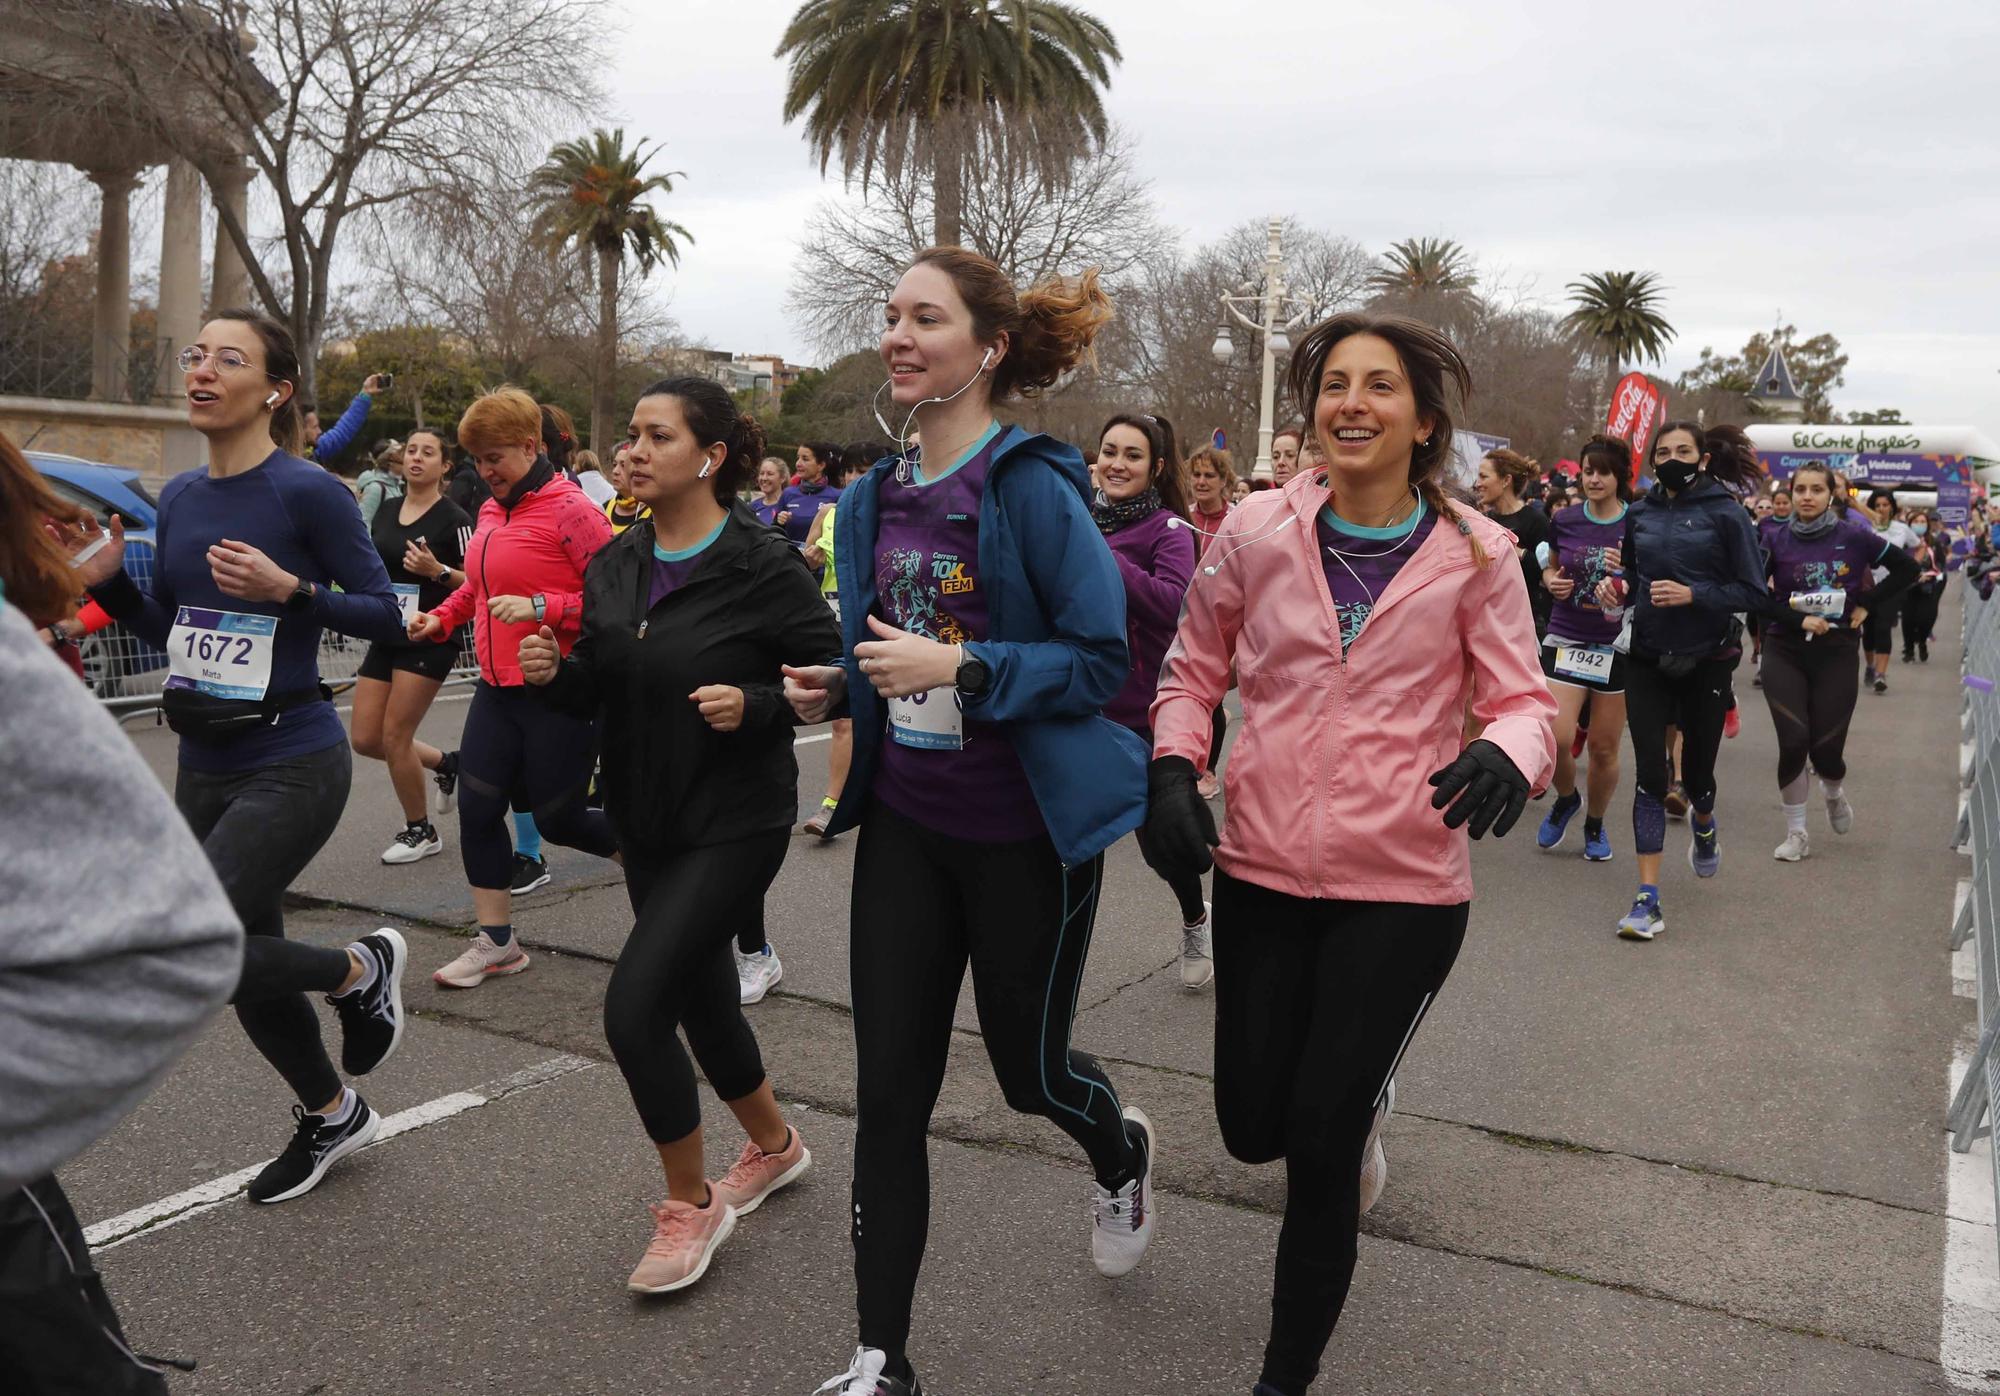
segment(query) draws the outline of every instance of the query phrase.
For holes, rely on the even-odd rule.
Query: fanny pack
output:
[[[162,709],[167,725],[178,735],[211,742],[225,742],[257,728],[276,725],[282,712],[320,701],[332,701],[332,689],[323,682],[312,688],[250,700],[216,697],[193,688],[169,687],[162,693]]]

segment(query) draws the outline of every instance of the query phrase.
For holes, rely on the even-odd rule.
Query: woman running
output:
[[[627,476],[622,457],[630,444],[622,441],[614,450],[611,474],[610,478],[616,493],[604,509],[614,536],[621,534],[637,522],[649,516],[650,511],[639,501],[631,497],[627,488]]]
[[[1918,577],[1918,564],[1858,519],[1845,519],[1833,505],[1833,476],[1825,465],[1809,462],[1793,472],[1793,514],[1782,530],[1766,536],[1771,599],[1762,612],[1766,634],[1763,689],[1779,743],[1778,783],[1787,826],[1786,838],[1773,852],[1777,861],[1798,862],[1810,855],[1806,811],[1811,775],[1819,775],[1833,832],[1844,835],[1851,827],[1854,810],[1844,791],[1844,747],[1858,693],[1857,637],[1876,605],[1891,605]],[[1885,564],[1888,580],[1878,588],[1872,581],[1871,567]]]
[[[796,456],[797,483],[789,485],[784,491],[772,521],[786,532],[795,547],[803,548],[819,509],[837,499],[840,490],[832,481],[839,468],[839,449],[830,443],[814,442],[799,445]]]
[[[783,498],[788,479],[784,461],[774,456],[765,456],[759,464],[755,479],[756,493],[748,503],[760,522],[775,527],[778,513],[783,506]]]
[[[1473,492],[1481,509],[1515,536],[1515,545],[1539,635],[1547,632],[1550,598],[1541,585],[1542,567],[1537,559],[1540,545],[1548,540],[1549,516],[1523,500],[1521,491],[1541,473],[1538,463],[1512,450],[1502,448],[1484,455],[1479,464]]]
[[[1950,546],[1944,528],[1929,510],[1913,510],[1907,526],[1916,538],[1909,551],[1917,563],[1919,576],[1902,601],[1903,662],[1928,662],[1928,642],[1934,632],[1943,591],[1951,560]]]
[[[831,723],[828,787],[816,812],[803,823],[803,830],[824,840],[830,840],[829,825],[840,798],[851,766],[853,751],[852,720],[838,717]],[[834,554],[833,537],[839,494],[833,503],[822,505],[804,554],[809,567],[821,569],[821,589],[837,623],[840,615],[837,561]],[[838,484],[842,491],[890,453],[888,448],[873,441],[856,443],[842,450]]]
[[[680,376],[649,387],[632,410],[628,485],[653,514],[595,556],[584,583],[580,636],[565,659],[552,626],[543,624],[519,643],[520,674],[565,721],[601,721],[612,760],[603,770],[604,808],[622,857],[635,923],[607,986],[604,1019],[609,1042],[665,1173],[667,1200],[653,1208],[654,1234],[627,1287],[643,1295],[674,1292],[698,1282],[738,1220],[809,1169],[812,1155],[781,1114],[739,1001],[731,952],[747,905],[760,904],[784,859],[798,799],[792,712],[783,698],[781,664],[813,665],[838,652],[839,633],[797,552],[735,499],[763,451],[762,432],[712,379]],[[706,1179],[697,1079],[676,1030],[683,1030],[704,1075],[749,1136],[736,1165],[712,1185]]]
[[[369,640],[391,640],[402,626],[396,600],[353,498],[338,478],[299,457],[298,363],[289,331],[255,310],[218,313],[180,355],[190,425],[206,438],[211,464],[175,477],[160,493],[153,578],[144,590],[124,571],[123,521],[114,513],[107,541],[93,518],[68,531],[79,579],[114,618],[170,657],[162,710],[180,741],[174,801],[201,844],[247,933],[242,976],[232,1001],[246,1034],[297,1095],[293,1138],[247,1187],[253,1201],[275,1203],[310,1192],[332,1164],[372,1141],[381,1119],[333,1070],[307,992],[330,995],[343,1028],[342,1067],[349,1076],[366,1075],[396,1050],[404,1024],[400,980],[408,955],[401,934],[386,927],[339,950],[284,939],[283,894],[337,827],[352,780],[348,739],[316,667],[323,628]]]
[[[1613,648],[1621,628],[1622,613],[1602,607],[1596,595],[1599,583],[1618,570],[1632,477],[1630,447],[1622,439],[1596,435],[1579,452],[1582,503],[1558,511],[1550,521],[1543,584],[1553,603],[1541,655],[1542,668],[1558,707],[1555,722],[1556,760],[1553,786],[1557,797],[1536,834],[1538,846],[1546,852],[1558,848],[1579,808],[1584,809],[1584,857],[1592,861],[1609,861],[1613,854],[1603,821],[1617,786],[1625,717],[1625,659]],[[1577,794],[1574,743],[1586,705],[1590,711],[1587,803]]]
[[[517,655],[520,641],[547,626],[566,647],[579,632],[584,567],[612,535],[607,517],[541,453],[543,418],[534,400],[518,388],[504,387],[476,398],[459,422],[458,437],[493,493],[466,548],[465,582],[433,610],[417,612],[407,627],[411,640],[440,642],[471,620],[479,676],[465,720],[457,761],[461,853],[479,927],[467,949],[431,976],[440,986],[465,989],[527,969],[530,959],[514,938],[511,912],[516,859],[506,826],[512,795],[525,797],[540,837],[608,858],[616,849],[602,812],[586,807],[595,750],[594,729],[588,719],[548,711],[526,694]]]
[[[1698,423],[1670,422],[1655,435],[1652,456],[1655,486],[1628,508],[1619,574],[1598,584],[1598,599],[1607,608],[1632,606],[1632,625],[1625,667],[1627,716],[1635,754],[1634,839],[1640,885],[1632,909],[1615,927],[1624,939],[1651,940],[1666,928],[1658,885],[1670,785],[1669,730],[1678,730],[1680,780],[1691,808],[1690,864],[1699,878],[1715,877],[1720,865],[1715,763],[1731,698],[1731,676],[1743,649],[1737,612],[1760,613],[1767,598],[1763,562],[1749,518],[1729,487],[1756,478],[1757,462],[1725,428],[1706,433]]]
[[[385,762],[407,825],[380,855],[384,864],[409,864],[442,852],[443,845],[426,809],[426,772],[440,772],[440,813],[448,813],[457,775],[445,752],[415,738],[416,731],[458,657],[457,647],[414,643],[406,633],[370,645],[360,667],[355,688],[350,741],[355,754]],[[446,468],[443,437],[434,429],[418,428],[409,434],[403,454],[405,493],[377,511],[370,535],[397,597],[405,626],[418,612],[433,609],[464,581],[463,562],[472,520],[441,493]]]
[[[1863,647],[1873,693],[1881,695],[1888,691],[1887,674],[1893,649],[1898,610],[1896,606],[1869,608],[1863,631]],[[1867,499],[1867,511],[1872,520],[1875,533],[1898,551],[1907,551],[1915,544],[1916,536],[1898,516],[1893,491],[1877,489]],[[1886,568],[1878,565],[1873,572],[1873,579],[1878,585],[1887,578]]]
[[[1152,739],[1149,713],[1158,685],[1160,665],[1171,641],[1196,564],[1196,544],[1187,521],[1187,506],[1176,468],[1177,452],[1171,426],[1159,417],[1119,413],[1101,429],[1096,471],[1100,491],[1091,513],[1110,546],[1124,583],[1127,635],[1131,666],[1124,685],[1104,710],[1104,716],[1132,730],[1150,747]],[[1200,878],[1181,876],[1168,880],[1180,908],[1180,975],[1185,990],[1204,989],[1214,977],[1209,910]]]
[[[1164,875],[1199,875],[1214,860],[1216,1114],[1230,1154],[1251,1164],[1285,1160],[1287,1189],[1259,1396],[1303,1396],[1314,1379],[1354,1275],[1358,1221],[1385,1174],[1377,1137],[1399,1061],[1455,961],[1469,919],[1471,837],[1506,834],[1553,765],[1552,700],[1534,661],[1534,625],[1508,531],[1449,502],[1438,484],[1451,459],[1450,389],[1470,390],[1462,357],[1436,330],[1413,320],[1343,313],[1307,332],[1293,357],[1289,387],[1331,462],[1326,469],[1250,501],[1228,520],[1209,563],[1198,572],[1154,702],[1150,803],[1142,847]],[[1235,667],[1241,678],[1246,717],[1228,777],[1226,822],[1220,841],[1195,785],[1213,707]],[[1463,744],[1467,700],[1485,735]]]
[[[1130,732],[1098,716],[1129,674],[1120,570],[1090,517],[1086,466],[1075,449],[994,421],[996,403],[1041,393],[1079,362],[1112,312],[1092,270],[1076,281],[1049,280],[1019,296],[993,261],[959,248],[931,248],[909,265],[889,301],[879,347],[896,411],[921,425],[922,456],[885,459],[851,488],[838,510],[836,541],[847,665],[789,670],[787,688],[802,721],[820,722],[844,696],[855,725],[855,759],[829,832],[861,827],[853,868],[851,958],[858,1101],[852,1212],[860,1341],[849,1368],[820,1389],[844,1396],[911,1396],[921,1390],[906,1353],[929,1213],[926,1131],[942,1083],[960,983],[970,963],[986,1050],[1008,1104],[1063,1128],[1088,1155],[1095,1179],[1091,1254],[1101,1273],[1121,1276],[1139,1263],[1154,1229],[1153,1130],[1141,1111],[1126,1108],[1096,1061],[1070,1046],[1072,1018],[1101,883],[1103,850],[1138,825],[1144,813],[1143,748]]]
[[[1288,425],[1273,434],[1271,445],[1272,486],[1282,489],[1299,473],[1301,450],[1305,434],[1302,426]]]
[[[1205,559],[1224,521],[1234,509],[1237,480],[1228,451],[1206,444],[1190,456],[1187,469],[1191,497],[1188,517],[1197,531],[1199,560]],[[1219,703],[1212,716],[1212,735],[1208,761],[1198,785],[1204,799],[1215,799],[1220,793],[1220,768],[1227,728],[1226,709]],[[1296,437],[1291,448],[1296,452]]]

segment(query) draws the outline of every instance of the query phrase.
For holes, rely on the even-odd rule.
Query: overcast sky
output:
[[[1664,5],[1507,0],[1080,0],[1112,27],[1124,54],[1105,104],[1131,134],[1166,221],[1194,244],[1249,219],[1285,214],[1378,251],[1403,236],[1450,236],[1474,251],[1484,268],[1554,304],[1581,271],[1657,271],[1678,336],[1664,362],[1667,377],[1693,364],[1704,344],[1732,352],[1781,314],[1805,336],[1832,330],[1853,358],[1835,404],[1845,410],[1895,406],[1919,424],[1972,424],[2000,436],[2000,2],[1937,0],[1896,8],[1838,0],[1690,0]],[[615,119],[666,147],[660,164],[688,176],[663,209],[698,239],[661,286],[685,330],[719,347],[810,358],[782,309],[798,232],[840,179],[820,180],[797,127],[781,124],[784,65],[772,57],[792,0],[623,0],[627,26],[609,82]]]

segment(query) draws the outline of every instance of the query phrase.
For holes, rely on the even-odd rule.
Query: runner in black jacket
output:
[[[841,652],[836,625],[799,553],[734,497],[763,456],[763,433],[711,379],[677,378],[653,385],[634,408],[626,465],[630,494],[654,511],[597,553],[585,573],[581,636],[565,661],[548,629],[521,642],[522,677],[551,704],[601,722],[605,811],[622,854],[635,924],[607,988],[606,1034],[667,1175],[668,1202],[654,1209],[656,1234],[627,1286],[638,1293],[660,1294],[695,1284],[738,1217],[807,1170],[811,1155],[780,1114],[741,1006],[731,947],[744,917],[755,916],[782,863],[798,810],[792,710],[782,696],[781,666],[824,664]],[[737,1165],[711,1187],[705,1177],[696,1076],[675,1034],[682,1027],[704,1074],[750,1136]]]

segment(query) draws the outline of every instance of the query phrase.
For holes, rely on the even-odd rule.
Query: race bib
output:
[[[166,687],[190,688],[215,697],[256,701],[265,698],[269,686],[278,617],[182,606],[170,632],[167,650],[171,665]]]
[[[400,615],[406,628],[419,612],[420,587],[415,584],[392,584],[392,590],[396,594]]]
[[[964,744],[962,710],[956,686],[947,685],[906,697],[889,700],[889,720],[892,739],[905,747],[930,750],[961,750]]]
[[[1584,682],[1604,682],[1609,680],[1615,653],[1610,645],[1563,645],[1557,646],[1552,666],[1557,676]]]
[[[1831,619],[1838,619],[1844,615],[1848,598],[1847,592],[1841,588],[1805,592],[1796,592],[1791,595],[1789,604],[1794,610]]]

